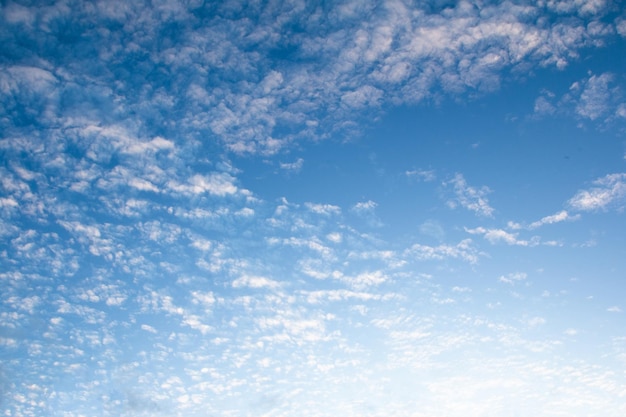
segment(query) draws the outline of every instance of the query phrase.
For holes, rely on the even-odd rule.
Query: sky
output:
[[[0,416],[145,416],[546,417],[623,417],[626,410],[626,9],[620,0],[462,1],[372,0],[95,1],[9,0],[0,4]]]

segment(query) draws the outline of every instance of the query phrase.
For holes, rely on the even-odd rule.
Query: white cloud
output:
[[[427,182],[433,181],[436,179],[436,175],[434,170],[411,170],[405,172],[405,175],[410,178],[416,178],[422,181]]]
[[[302,168],[303,167],[304,161],[302,158],[298,158],[295,162],[287,163],[280,163],[280,168],[287,171],[299,172]]]
[[[550,103],[549,99],[544,96],[540,96],[535,100],[534,109],[534,114],[545,115],[551,115],[555,113],[557,109],[552,103]]]
[[[270,238],[267,239],[268,243],[272,245],[281,244],[288,246],[297,247],[303,247],[313,251],[318,255],[320,255],[324,258],[329,258],[333,256],[333,251],[329,247],[324,245],[316,238],[309,238],[311,239],[291,237],[286,239]]]
[[[233,288],[241,288],[245,287],[249,288],[258,289],[263,288],[274,289],[279,287],[280,283],[274,280],[269,279],[265,277],[244,275],[238,278],[232,282]]]
[[[614,74],[607,72],[597,75],[590,73],[588,77],[577,81],[571,84],[568,92],[564,94],[557,100],[554,93],[549,91],[544,91],[541,96],[536,99],[534,113],[539,116],[544,115],[562,114],[605,124],[623,116],[622,111],[624,104],[622,100],[623,92],[616,84],[616,78]]]
[[[353,207],[353,210],[358,213],[372,212],[377,206],[377,203],[371,200],[368,200],[368,201],[356,203]]]
[[[42,68],[30,66],[11,66],[7,68],[5,66],[0,74],[0,90],[4,95],[14,94],[18,94],[26,92],[30,94],[40,94],[44,96],[51,94],[54,90],[58,80],[50,71]]]
[[[371,287],[379,285],[387,281],[388,277],[381,271],[380,270],[376,271],[370,272],[365,272],[358,275],[350,277],[345,276],[340,279],[351,287],[356,290],[362,290]]]
[[[516,272],[514,273],[510,273],[505,276],[500,276],[498,281],[508,284],[513,285],[516,283],[527,279],[527,274],[525,273],[520,272]]]
[[[6,198],[2,197],[4,198],[0,198],[0,207],[5,208],[15,208],[19,206],[19,203],[14,199],[12,197]]]
[[[605,73],[598,76],[594,75],[590,76],[583,84],[576,83],[569,89],[576,93],[580,90],[579,100],[575,109],[577,114],[582,117],[594,120],[609,112],[612,93],[609,87],[609,83],[614,79],[611,74]]]
[[[626,196],[626,173],[618,173],[614,174],[610,174],[598,179],[593,182],[595,186],[585,190],[581,190],[567,202],[572,209],[582,211],[593,211],[601,209],[605,209],[611,206],[617,206],[621,207],[625,202]]]
[[[355,291],[343,289],[339,289],[335,290],[320,290],[304,292],[303,293],[306,297],[308,303],[315,304],[319,303],[323,300],[334,301],[343,301],[352,299],[356,299],[361,301],[378,300],[382,298],[380,294],[372,292],[372,293],[360,291]]]
[[[567,63],[589,38],[605,34],[580,20],[554,16],[540,24],[544,6],[492,2],[479,9],[469,3],[329,2],[320,7],[306,2],[196,2],[160,1],[147,8],[142,2],[115,1],[54,3],[29,8],[10,4],[0,16],[2,32],[9,46],[29,44],[29,68],[0,67],[3,130],[2,151],[10,163],[0,170],[3,217],[0,221],[3,303],[0,319],[5,335],[0,344],[7,349],[6,375],[18,375],[3,403],[12,415],[45,415],[51,398],[58,414],[93,415],[95,410],[107,415],[294,414],[313,415],[321,400],[332,415],[438,414],[464,414],[485,415],[492,410],[511,411],[510,398],[541,402],[545,415],[574,411],[574,405],[563,409],[557,397],[583,398],[586,410],[605,415],[624,411],[617,397],[622,381],[592,361],[579,360],[575,372],[553,363],[536,363],[505,314],[489,329],[472,328],[485,317],[472,315],[470,295],[484,305],[493,297],[475,277],[480,254],[471,240],[443,245],[443,226],[434,221],[423,223],[419,230],[440,240],[439,245],[406,245],[406,239],[385,239],[387,228],[369,236],[341,216],[343,208],[329,204],[280,204],[270,220],[272,209],[241,188],[237,172],[213,152],[224,149],[270,154],[301,141],[340,137],[365,115],[372,121],[387,105],[414,102],[446,92],[497,87],[501,68]],[[454,203],[480,215],[493,216],[484,188],[472,188],[463,181],[449,184]],[[483,228],[484,238],[520,244],[517,235]],[[377,203],[363,200],[350,213],[373,217]],[[542,398],[546,374],[563,389]],[[434,171],[406,171],[407,178],[434,181]],[[487,353],[495,350],[516,363],[493,362]],[[302,158],[278,166],[291,172],[302,168]],[[559,212],[535,222],[542,225],[564,220]],[[415,408],[415,390],[433,393]],[[550,341],[537,340],[533,348],[550,349]],[[465,377],[458,379],[458,365],[469,365]],[[412,235],[429,213],[404,232]],[[106,31],[102,15],[119,30]],[[501,379],[504,370],[514,370],[515,378]],[[69,44],[56,44],[62,30]],[[344,387],[359,387],[345,397]],[[518,325],[542,323],[532,318]],[[33,118],[17,121],[17,113]],[[65,377],[72,384],[55,384]]]
[[[255,210],[251,208],[247,207],[245,207],[239,210],[234,213],[235,215],[243,217],[251,217],[255,215]]]
[[[408,257],[415,257],[420,260],[443,260],[448,258],[459,259],[466,261],[473,264],[478,262],[478,259],[481,253],[473,247],[473,243],[471,239],[466,239],[453,246],[444,244],[436,246],[430,246],[419,244],[414,244],[407,250],[405,255]]]
[[[204,306],[209,307],[215,304],[216,300],[215,296],[212,291],[207,292],[199,291],[191,291],[192,299],[192,303],[199,304]],[[234,287],[234,282],[233,285]]]
[[[608,5],[606,0],[548,0],[543,3],[550,9],[559,13],[574,13],[582,15],[592,15],[597,14],[606,9]]]
[[[323,204],[305,203],[305,207],[306,207],[311,211],[318,214],[327,215],[341,214],[341,208],[335,205],[327,204]]]
[[[124,146],[123,152],[136,155],[142,155],[148,152],[154,152],[162,150],[174,150],[175,146],[173,142],[164,138],[158,136],[147,142],[135,141],[131,141]]]
[[[359,202],[352,207],[352,211],[361,218],[365,220],[370,227],[378,228],[383,226],[383,223],[376,214],[376,208],[378,204],[371,200]]]
[[[207,192],[212,195],[223,196],[237,193],[238,189],[234,183],[236,179],[227,173],[212,173],[206,176],[198,174],[193,175],[184,185],[176,181],[171,181],[166,184],[173,191],[185,194],[201,194]]]
[[[141,327],[142,330],[155,334],[159,333],[158,332],[154,327],[146,324],[142,324]]]
[[[491,191],[488,187],[484,186],[480,188],[469,186],[462,174],[457,173],[453,179],[445,183],[445,186],[452,185],[454,189],[455,198],[448,201],[448,205],[453,208],[459,205],[464,208],[474,212],[480,216],[489,217],[493,216],[494,209],[490,206],[487,198],[486,197]]]
[[[131,187],[135,188],[142,191],[149,191],[157,193],[160,191],[159,188],[149,181],[139,178],[131,178],[128,183]]]
[[[342,103],[351,108],[360,108],[377,106],[382,97],[382,91],[372,86],[367,85],[359,87],[356,91],[346,92],[341,98]]]
[[[529,229],[535,229],[544,225],[548,224],[552,224],[564,221],[572,221],[580,219],[580,215],[571,215],[565,210],[561,211],[552,215],[546,216],[539,220],[534,222],[529,225]]]
[[[393,1],[378,5],[348,1],[322,8],[291,3],[263,10],[250,6],[250,13],[263,14],[263,19],[252,19],[234,12],[237,7],[229,3],[217,5],[215,14],[197,16],[198,5],[165,2],[166,7],[147,7],[143,5],[100,4],[70,8],[59,5],[41,8],[10,6],[4,14],[12,29],[20,29],[18,22],[30,25],[40,21],[43,25],[31,27],[31,36],[46,36],[50,23],[61,16],[72,19],[76,27],[104,18],[114,20],[122,30],[115,32],[94,32],[88,47],[98,52],[95,56],[121,67],[137,53],[145,53],[146,65],[135,67],[133,72],[115,72],[121,79],[118,85],[110,83],[110,72],[97,72],[98,60],[63,50],[57,62],[68,62],[72,68],[59,68],[54,74],[43,60],[38,61],[38,67],[12,67],[1,72],[7,75],[0,82],[1,89],[14,91],[17,77],[40,96],[65,89],[85,96],[94,95],[100,101],[76,100],[86,105],[50,111],[72,115],[101,113],[108,105],[121,116],[131,112],[147,119],[164,114],[170,115],[167,126],[182,136],[196,137],[214,134],[227,147],[236,152],[272,154],[297,140],[328,137],[334,129],[352,129],[363,115],[385,103],[414,103],[445,91],[487,90],[499,87],[502,68],[555,65],[561,68],[577,57],[577,51],[608,36],[608,31],[599,19],[610,8],[606,2],[551,2],[539,4],[492,3],[474,7],[461,3],[445,7],[428,3],[408,5]],[[159,45],[158,34],[171,22],[179,24],[180,44]],[[299,65],[280,66],[273,52],[288,44],[293,48],[291,60]],[[157,65],[170,81],[164,88],[155,88],[150,69]],[[149,80],[145,88],[124,92],[135,78]],[[292,22],[307,22],[303,31],[294,32]],[[77,82],[90,79],[91,89],[78,89]],[[550,20],[536,19],[548,11],[553,12]],[[594,21],[589,24],[582,19],[571,19],[572,13]],[[210,89],[202,82],[211,73]],[[202,25],[187,24],[195,19],[202,20]],[[350,31],[344,30],[348,20],[353,27]],[[65,76],[65,84],[55,80]],[[618,31],[623,26],[616,20]]]
[[[341,243],[343,238],[341,233],[335,232],[333,232],[328,234],[327,233],[326,238],[329,240],[335,243]]]
[[[471,234],[483,235],[484,238],[492,244],[503,242],[509,245],[528,246],[534,246],[540,243],[537,237],[535,237],[530,240],[526,240],[518,239],[518,233],[511,233],[501,229],[487,229],[483,227],[476,227],[478,228],[471,229],[465,228],[465,231]]]

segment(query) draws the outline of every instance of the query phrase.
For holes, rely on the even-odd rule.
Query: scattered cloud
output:
[[[340,279],[355,290],[364,290],[370,287],[377,286],[385,282],[389,279],[382,271],[378,270],[379,271],[365,272],[352,277],[343,277]]]
[[[579,98],[575,108],[576,114],[584,118],[594,120],[602,116],[607,114],[610,110],[612,96],[616,94],[616,91],[609,88],[609,85],[613,78],[611,74],[605,73],[598,76],[592,75],[582,83],[574,83],[570,88],[571,94]]]
[[[450,211],[433,207],[406,220],[406,227],[395,236],[381,219],[389,204],[413,204],[398,191],[405,183],[443,181],[447,204],[495,221],[497,213],[488,200],[490,188],[469,185],[461,173],[444,182],[437,160],[415,153],[397,166],[438,166],[405,171],[403,180],[375,194],[344,188],[356,204],[329,204],[328,193],[309,196],[278,183],[264,184],[258,194],[243,187],[257,184],[255,156],[278,177],[300,174],[314,158],[328,158],[321,142],[346,144],[395,106],[466,101],[549,67],[564,69],[585,52],[625,33],[623,16],[613,20],[616,5],[607,1],[487,2],[404,2],[400,1],[284,2],[114,1],[8,2],[0,10],[0,154],[0,289],[1,401],[8,415],[149,415],[314,415],[322,398],[325,415],[487,415],[495,410],[539,415],[571,414],[624,415],[624,378],[609,369],[610,363],[585,354],[563,355],[576,334],[585,334],[584,323],[565,323],[554,340],[543,332],[549,319],[542,317],[558,297],[563,318],[575,305],[575,316],[587,310],[564,290],[533,298],[532,315],[516,319],[519,306],[497,298],[503,291],[480,277],[497,277],[523,295],[526,273],[500,271],[482,249],[449,222]],[[626,118],[619,71],[590,74],[559,94],[543,91],[534,104],[537,115],[569,114],[590,124]],[[600,178],[571,198],[566,209],[526,225],[464,229],[507,251],[540,244],[539,238],[523,239],[524,231],[580,218],[578,212],[624,207],[626,174],[613,174]],[[475,156],[490,149],[487,138],[472,137],[463,149]],[[386,158],[391,148],[370,153]],[[484,307],[497,306],[498,316]]]
[[[357,203],[353,206],[353,210],[358,213],[364,213],[371,212],[376,208],[377,204],[377,203],[371,200]]]
[[[256,276],[251,276],[245,275],[234,280],[232,283],[233,288],[246,288],[244,287],[255,289],[263,288],[267,288],[272,289],[277,288],[281,285],[278,282],[264,277]]]
[[[516,272],[514,273],[510,273],[505,276],[500,276],[499,279],[500,282],[508,284],[513,285],[518,282],[526,280],[528,274],[520,272]]]
[[[335,232],[334,232],[327,234],[326,237],[329,240],[335,243],[341,243],[341,242],[343,238],[341,233]]]
[[[552,224],[561,222],[566,221],[572,221],[581,219],[579,214],[574,215],[570,215],[565,209],[559,212],[552,215],[546,216],[539,220],[532,223],[528,227],[530,230],[535,229],[547,224]]]
[[[305,203],[305,206],[311,211],[318,214],[327,215],[336,215],[341,213],[341,210],[339,206],[328,204],[323,204]]]
[[[466,233],[481,235],[492,244],[503,242],[509,245],[526,246],[535,246],[539,244],[539,237],[534,237],[529,240],[518,239],[518,233],[513,233],[500,229],[487,229],[483,227],[476,227],[478,228],[471,229],[465,228]]]
[[[365,220],[370,227],[378,228],[383,226],[383,223],[377,215],[375,210],[378,205],[377,203],[371,200],[356,203],[352,208],[352,210],[356,215]]]
[[[448,206],[454,208],[458,205],[475,213],[478,215],[486,217],[493,217],[494,210],[489,204],[489,200],[485,197],[492,191],[487,187],[485,186],[478,188],[468,185],[463,175],[457,173],[453,179],[443,184],[445,185],[453,187],[455,197],[447,202]]]
[[[624,94],[616,80],[616,74],[606,72],[598,75],[591,73],[585,78],[574,82],[570,85],[569,90],[558,97],[553,91],[543,90],[540,96],[535,100],[534,111],[535,116],[549,116],[557,114],[576,117],[581,120],[600,122],[606,124],[611,122],[618,118],[623,117]]]
[[[298,158],[295,162],[287,163],[280,163],[280,168],[286,171],[295,172],[300,172],[304,164],[304,159],[302,158]]]
[[[472,264],[477,263],[481,253],[474,247],[471,239],[466,239],[455,245],[448,245],[430,246],[419,244],[412,245],[407,251],[407,255],[410,256],[415,257],[420,260],[430,260],[459,259],[463,260]]]
[[[419,169],[421,170],[414,170],[406,171],[405,174],[408,178],[414,178],[420,181],[429,182],[433,181],[436,179],[436,175],[434,170],[423,170]]]
[[[175,181],[171,181],[168,183],[168,187],[175,192],[192,195],[206,193],[219,196],[231,195],[238,192],[238,187],[234,184],[235,178],[226,173],[213,173],[207,176],[198,174],[192,176],[186,183],[182,184]]]
[[[580,211],[590,211],[603,210],[612,207],[616,207],[621,208],[625,202],[626,196],[626,173],[617,173],[615,174],[609,174],[604,177],[596,179],[593,183],[594,186],[588,189],[578,191],[575,196],[568,201],[568,204],[572,209]]]

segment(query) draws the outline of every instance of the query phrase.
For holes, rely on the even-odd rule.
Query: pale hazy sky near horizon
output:
[[[298,1],[34,1],[2,1],[0,15],[0,416],[175,416],[618,417],[626,415],[626,14],[624,2],[604,0],[488,1]]]

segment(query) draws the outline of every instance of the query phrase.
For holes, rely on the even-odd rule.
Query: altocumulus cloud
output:
[[[507,189],[445,154],[446,168],[414,155],[387,170],[397,175],[383,186],[374,181],[355,191],[346,186],[327,199],[336,178],[324,177],[325,145],[338,141],[346,145],[393,108],[471,100],[544,71],[563,71],[589,51],[608,44],[626,33],[618,1],[431,2],[379,1],[110,1],[7,2],[0,7],[0,172],[0,395],[6,415],[122,416],[129,415],[203,416],[208,415],[452,415],[624,415],[626,384],[616,365],[624,362],[622,307],[608,265],[619,272],[619,265],[570,253],[561,269],[541,250],[549,241],[523,234],[578,226],[599,211],[624,208],[626,179],[620,167],[598,174],[595,166],[587,187],[574,184],[564,209],[541,206],[530,222],[500,225]],[[625,117],[621,75],[617,70],[567,74],[566,91],[544,91],[534,109],[545,116],[564,115],[608,128]],[[576,290],[570,271],[606,285],[590,294]],[[255,174],[260,165],[274,167],[285,183]],[[318,174],[320,195],[299,195]],[[598,313],[599,327],[568,320]],[[599,255],[612,254],[599,234]],[[374,149],[380,160],[396,145]],[[405,194],[399,182],[420,184]],[[360,168],[352,154],[340,162]],[[477,156],[490,142],[480,139]]]
[[[185,136],[187,140],[211,138],[238,152],[272,153],[301,138],[324,138],[335,129],[353,130],[355,119],[386,103],[415,102],[449,92],[498,88],[503,68],[520,73],[530,65],[563,67],[578,56],[578,49],[601,44],[604,38],[623,26],[604,20],[608,8],[604,2],[569,5],[565,2],[531,3],[485,3],[480,7],[464,1],[453,8],[439,3],[407,4],[400,2],[345,2],[334,4],[287,2],[274,6],[259,4],[162,2],[158,5],[141,2],[96,1],[72,4],[59,3],[29,7],[10,2],[2,11],[2,40],[12,59],[4,60],[0,85],[5,97],[3,110],[8,115],[27,105],[40,115],[19,115],[44,126],[81,127],[96,120],[114,124],[134,113],[138,128],[147,136]],[[581,96],[580,115],[593,118],[602,110],[596,103],[606,89],[606,76],[591,77]],[[552,21],[549,25],[540,17],[549,9]]]

